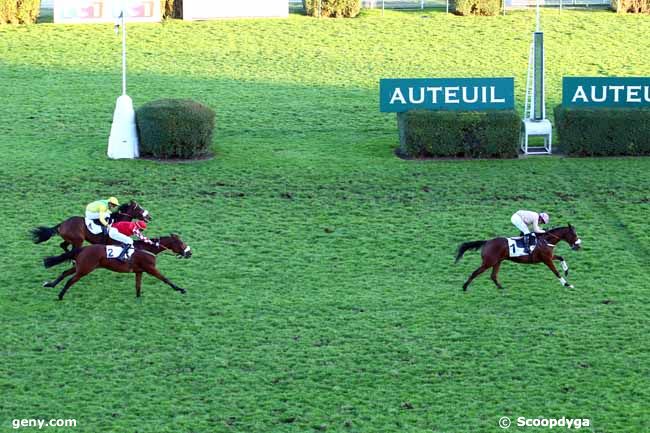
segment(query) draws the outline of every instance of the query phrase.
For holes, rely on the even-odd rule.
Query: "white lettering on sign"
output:
[[[583,86],[579,85],[576,89],[570,102],[578,102],[591,103],[589,102],[602,103],[610,99],[614,102],[639,103],[650,103],[650,86],[632,85],[614,85],[590,86],[587,92]]]
[[[451,86],[447,87],[437,86],[429,86],[425,87],[408,87],[404,89],[397,87],[394,89],[389,100],[389,104],[425,104],[423,103],[437,104],[441,103],[448,104],[473,104],[479,102],[484,104],[489,103],[494,104],[506,102],[506,98],[499,95],[496,86]]]

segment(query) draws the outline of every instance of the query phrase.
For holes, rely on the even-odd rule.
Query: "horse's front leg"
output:
[[[563,257],[557,255],[553,255],[553,260],[558,260],[561,262],[561,266],[564,272],[564,276],[567,277],[568,277],[569,272],[569,268],[568,265]]]
[[[169,285],[175,290],[181,292],[179,293],[185,294],[186,290],[178,286],[173,283],[158,271],[154,266],[152,266],[145,268],[144,271],[160,280]]]
[[[136,272],[135,275],[135,279],[136,297],[139,298],[140,298],[141,294],[141,288],[142,276],[142,272]]]
[[[543,257],[543,261],[547,266],[556,276],[560,281],[563,286],[570,288],[574,288],[574,286],[568,283],[565,278],[560,275],[555,266],[552,260],[554,256]]]

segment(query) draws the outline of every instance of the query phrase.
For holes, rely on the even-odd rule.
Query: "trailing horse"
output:
[[[175,290],[185,294],[186,290],[176,285],[160,273],[156,267],[156,255],[165,251],[176,253],[178,257],[190,258],[192,254],[191,249],[175,233],[170,236],[152,239],[153,245],[139,240],[134,243],[135,250],[127,263],[107,256],[107,246],[97,244],[79,248],[75,248],[58,256],[52,256],[44,259],[44,266],[48,268],[71,260],[75,261],[73,267],[64,272],[53,281],[44,283],[44,287],[54,287],[67,276],[73,275],[66,283],[57,297],[62,300],[67,290],[81,278],[99,268],[103,268],[122,273],[135,273],[136,297],[141,297],[141,281],[143,272],[150,274],[169,285]]]
[[[100,244],[113,243],[113,240],[102,234],[94,235],[86,227],[84,217],[75,216],[67,219],[63,222],[52,227],[41,226],[31,230],[33,242],[38,244],[46,241],[55,235],[59,235],[64,239],[60,245],[63,250],[67,251],[70,244],[75,248],[80,248],[85,240],[93,244]],[[131,201],[120,206],[117,212],[112,214],[113,222],[126,221],[130,221],[134,219],[141,219],[147,221],[151,221],[151,215],[135,201]]]
[[[531,254],[515,257],[510,256],[508,239],[503,237],[485,240],[466,242],[459,246],[456,257],[456,263],[461,259],[466,251],[481,249],[482,263],[470,276],[463,285],[464,292],[473,279],[488,269],[492,268],[491,278],[499,289],[503,289],[498,280],[498,273],[502,261],[509,260],[514,262],[531,264],[538,263],[544,263],[556,276],[564,286],[574,288],[565,279],[568,275],[568,266],[563,257],[554,255],[554,248],[559,241],[566,241],[574,251],[581,247],[581,240],[578,236],[574,227],[569,224],[569,226],[552,229],[537,235],[537,246]],[[560,260],[565,276],[561,277],[552,260]]]

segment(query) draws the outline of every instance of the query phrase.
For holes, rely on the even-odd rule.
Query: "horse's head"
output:
[[[160,239],[160,244],[167,249],[172,251],[177,254],[177,258],[189,258],[193,255],[190,247],[182,241],[182,239],[177,235],[172,233],[170,236],[162,237]]]
[[[134,199],[129,202],[124,204],[119,208],[119,212],[128,215],[132,219],[139,219],[148,222],[152,219],[148,211],[142,207]]]
[[[569,244],[573,250],[579,250],[581,247],[581,240],[578,236],[575,228],[570,223],[565,231],[564,238]]]

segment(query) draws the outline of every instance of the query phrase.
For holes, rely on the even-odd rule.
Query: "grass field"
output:
[[[0,27],[0,204],[2,208],[0,294],[0,431],[10,431],[13,418],[77,418],[78,427],[43,429],[50,432],[467,432],[497,432],[499,417],[589,418],[591,433],[650,432],[650,356],[648,282],[650,188],[650,158],[582,159],[547,157],[502,161],[404,161],[393,157],[397,136],[395,115],[378,113],[378,80],[394,77],[514,76],[518,101],[522,103],[533,14],[527,11],[488,19],[415,12],[368,13],[355,20],[318,20],[292,14],[288,20],[235,20],[129,26],[129,92],[136,106],[161,97],[190,97],[212,106],[218,114],[213,160],[184,164],[107,160],[105,154],[115,100],[120,90],[120,41],[109,25]],[[40,284],[65,268],[43,270],[41,257],[58,253],[58,240],[34,246],[27,233],[33,225],[52,225],[83,211],[86,202],[111,195],[139,200],[154,216],[149,235],[180,234],[195,250],[192,260],[159,259],[160,270],[190,292],[184,297],[149,276],[144,278],[142,303],[134,301],[134,276],[98,271],[73,286],[62,303]],[[650,76],[650,19],[607,12],[544,11],[549,108],[560,102],[562,75]],[[471,252],[456,266],[452,260],[459,242],[515,233],[508,219],[520,207],[549,211],[554,225],[574,224],[585,245],[583,251],[558,250],[569,262],[574,290],[565,289],[543,265],[526,267],[507,263],[501,268],[502,292],[484,274],[463,294],[461,285],[480,260]],[[510,431],[549,431],[512,426]]]

